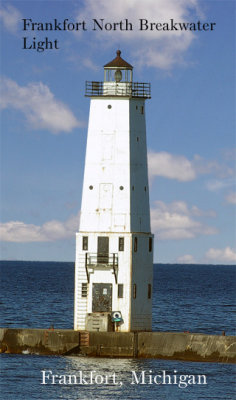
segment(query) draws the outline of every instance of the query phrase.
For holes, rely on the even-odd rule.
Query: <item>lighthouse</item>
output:
[[[152,326],[153,257],[153,235],[151,234],[147,160],[145,111],[145,101],[151,98],[150,83],[133,82],[133,67],[120,56],[122,51],[118,50],[115,58],[104,66],[104,81],[86,81],[85,97],[91,97],[84,175],[79,233],[76,234],[75,289],[74,330],[130,332],[134,331],[150,331]]]

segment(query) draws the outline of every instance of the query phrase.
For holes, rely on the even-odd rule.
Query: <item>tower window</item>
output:
[[[112,107],[110,104],[106,107],[109,109],[113,108]]]
[[[88,250],[88,236],[83,236],[82,243],[82,249],[84,250]]]
[[[137,252],[138,242],[138,240],[136,236],[134,239],[134,252]]]
[[[144,106],[141,106],[140,110],[141,114],[144,114]]]
[[[122,284],[118,284],[118,298],[123,298],[123,291],[124,285]]]
[[[120,190],[123,190],[125,188],[122,186],[120,186]]]
[[[81,292],[81,297],[85,297],[83,298],[87,297],[87,283],[82,283]]]
[[[133,298],[136,299],[137,293],[137,288],[136,284],[133,284]]]
[[[152,285],[150,284],[148,284],[148,299],[151,299],[152,293]]]
[[[119,237],[119,251],[124,251],[124,237]]]
[[[90,190],[93,190],[93,186],[91,184],[89,187]]]
[[[147,191],[147,187],[145,185],[144,189],[145,193]]]
[[[149,241],[149,252],[152,252],[152,239],[150,236]]]

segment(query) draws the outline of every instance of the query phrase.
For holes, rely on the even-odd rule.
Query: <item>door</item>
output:
[[[107,237],[98,237],[97,254],[97,260],[98,264],[107,264],[109,260],[109,238]]]
[[[92,308],[92,312],[108,312],[112,311],[112,284],[106,283],[93,283],[93,289]]]

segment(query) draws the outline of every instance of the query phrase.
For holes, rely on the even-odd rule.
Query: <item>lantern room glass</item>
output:
[[[113,68],[115,69],[110,68],[108,69],[104,69],[104,82],[132,82],[132,70],[119,68]],[[120,80],[116,79],[116,77],[120,75],[120,72],[122,76]]]

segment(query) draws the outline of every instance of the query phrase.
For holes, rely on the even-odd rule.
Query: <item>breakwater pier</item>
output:
[[[236,363],[236,336],[223,336],[194,333],[170,332],[99,332],[80,331],[59,329],[40,329],[0,328],[0,353],[19,354],[60,355],[75,355],[101,357],[151,358],[188,361],[211,362]]]

